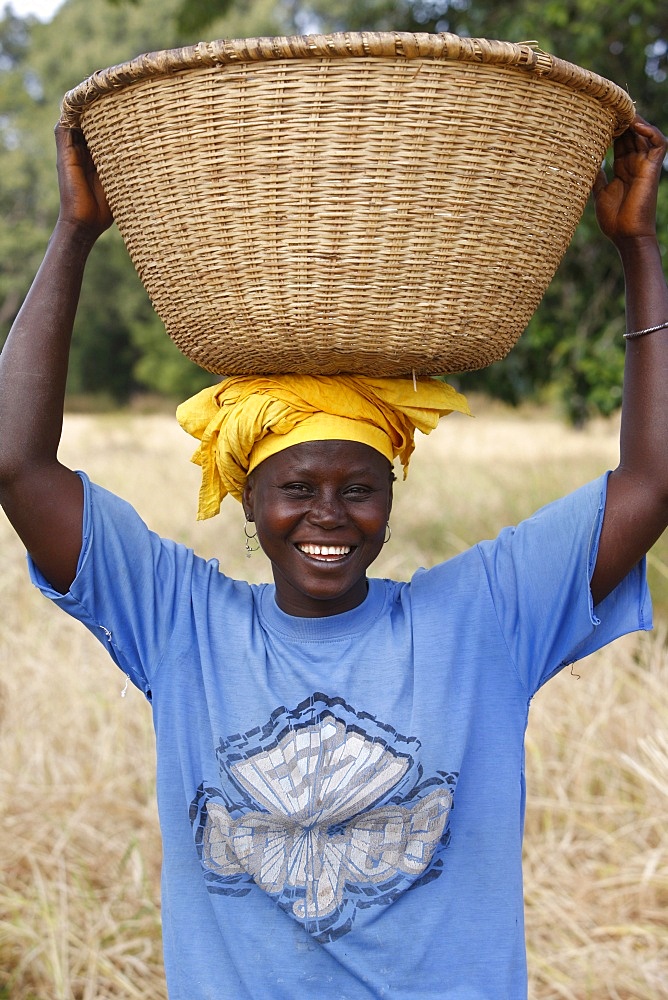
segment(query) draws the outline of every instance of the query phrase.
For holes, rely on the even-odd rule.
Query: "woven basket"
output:
[[[450,34],[362,33],[211,42],[147,55],[93,75],[64,97],[61,121],[84,131],[122,236],[156,310],[179,349],[204,368],[223,374],[284,373],[397,375],[446,373],[483,367],[504,356],[519,337],[539,303],[574,232],[607,146],[634,118],[629,95],[605,79],[525,44],[463,38]]]

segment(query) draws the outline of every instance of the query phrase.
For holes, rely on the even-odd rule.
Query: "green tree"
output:
[[[174,19],[175,0],[147,0],[141,5],[111,7],[105,0],[68,0],[49,25],[16,17],[7,10],[0,24],[0,284],[0,344],[5,337],[41,260],[58,208],[53,129],[63,94],[97,69],[120,62],[143,51],[175,46],[179,39]],[[183,357],[165,335],[116,230],[103,237],[91,256],[86,273],[72,350],[68,388],[75,393],[99,393],[120,402],[142,387],[176,396],[195,391],[211,378]]]
[[[43,94],[38,81],[25,60],[30,44],[30,27],[8,10],[0,24],[0,261],[0,323],[4,326],[12,320],[29,285],[31,275],[39,264],[50,225],[48,200],[41,197],[54,161],[47,162],[36,129],[44,114]]]

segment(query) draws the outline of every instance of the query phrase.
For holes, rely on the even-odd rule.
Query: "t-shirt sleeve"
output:
[[[594,607],[589,585],[596,561],[606,499],[607,475],[546,506],[516,527],[504,529],[495,541],[478,545],[498,619],[511,655],[530,694],[560,669],[588,655],[624,634],[652,628],[652,610],[643,559],[606,599]]]
[[[189,601],[194,555],[188,548],[161,538],[149,529],[130,504],[91,482],[85,474],[80,473],[84,486],[83,541],[75,579],[68,593],[64,594],[54,590],[28,555],[29,570],[32,581],[42,593],[74,618],[82,622],[107,648],[114,661],[150,699],[151,682],[172,633],[179,601]]]

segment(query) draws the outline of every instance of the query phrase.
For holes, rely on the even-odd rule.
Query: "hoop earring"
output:
[[[391,529],[391,527],[388,520],[386,527],[386,531],[384,540],[383,544],[387,544],[391,538],[392,534]]]
[[[257,539],[257,531],[253,534],[248,534],[248,527],[249,521],[247,517],[244,526],[246,557],[250,558],[252,553],[260,548],[259,543],[253,546],[249,543],[256,539]]]

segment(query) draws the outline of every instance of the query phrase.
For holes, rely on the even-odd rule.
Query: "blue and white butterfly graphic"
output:
[[[201,785],[189,811],[209,891],[242,896],[255,884],[268,893],[319,941],[332,941],[351,929],[357,909],[391,902],[402,893],[440,875],[443,861],[436,853],[438,845],[447,846],[449,817],[458,774],[441,772],[426,781],[416,757],[421,744],[341,702],[316,693],[293,710],[277,709],[264,727],[220,741],[217,752],[222,788]]]

